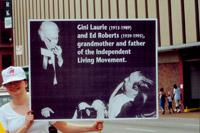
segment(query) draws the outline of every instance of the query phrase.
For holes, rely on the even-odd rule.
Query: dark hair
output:
[[[177,87],[177,85],[175,83],[174,86],[175,90]]]
[[[163,92],[164,90],[164,88],[160,88],[160,91]]]

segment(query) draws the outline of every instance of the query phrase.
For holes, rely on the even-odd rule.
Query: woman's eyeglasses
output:
[[[5,87],[10,88],[14,86],[18,86],[19,84],[22,80],[18,81],[16,81],[10,82],[6,84],[5,83]]]

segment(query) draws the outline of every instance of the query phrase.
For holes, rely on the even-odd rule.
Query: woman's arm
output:
[[[98,131],[103,129],[103,121],[97,121],[95,122],[91,125],[85,125],[73,124],[61,121],[59,121],[55,123],[54,122],[53,126],[60,131],[66,133],[80,133],[85,132]]]

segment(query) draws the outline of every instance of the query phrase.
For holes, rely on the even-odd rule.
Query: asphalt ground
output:
[[[200,129],[199,126],[200,126],[199,112],[187,112],[182,113],[178,113],[170,114],[166,113],[165,115],[159,114],[160,115],[158,119],[150,119],[132,120],[120,120],[104,121],[104,128],[102,132],[100,133],[200,133]],[[91,122],[81,122],[79,121],[74,123],[85,124],[93,123]],[[90,132],[93,133],[98,133],[96,132]]]
[[[163,116],[161,111],[159,111],[159,118],[157,119],[151,119],[131,120],[114,120],[104,121],[104,129],[99,133],[200,133],[200,111],[187,112],[177,113],[173,113],[169,114],[167,109],[166,112]],[[90,124],[94,121],[75,121],[73,122],[70,123],[83,124]],[[93,133],[98,133],[96,132],[90,132]]]

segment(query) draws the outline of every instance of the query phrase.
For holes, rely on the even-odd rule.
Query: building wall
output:
[[[169,91],[171,96],[173,95],[173,88],[174,90],[173,85],[176,84],[178,85],[176,86],[180,86],[180,80],[179,71],[180,71],[179,67],[179,63],[161,63],[163,64],[158,64],[158,90],[159,92],[160,88],[164,88],[164,92],[165,91],[167,95]],[[168,102],[167,101],[165,106],[167,111],[167,106]],[[175,104],[173,101],[173,107],[175,110]],[[160,107],[159,108],[161,111]]]
[[[179,61],[179,53],[176,51],[173,51],[169,52],[162,52],[158,53],[158,58],[159,56],[158,60],[158,64],[165,63],[178,63]]]
[[[162,63],[164,64],[159,64],[158,67],[158,84],[159,82],[158,86],[159,90],[160,88],[164,88],[167,93],[168,91],[172,93],[170,94],[172,94],[174,88],[173,87],[174,84],[177,84],[177,86],[180,86],[179,70],[179,63]]]
[[[13,50],[13,38],[12,36],[13,30],[10,24],[9,25],[9,21],[5,21],[5,18],[7,18],[7,19],[12,17],[12,6],[11,1],[13,0],[8,1],[2,0],[0,0],[0,71],[1,71],[9,66],[14,65],[13,59],[14,61]],[[0,75],[0,82],[2,81],[2,77]]]
[[[179,53],[176,51],[172,51],[170,52],[163,52],[158,54],[159,58],[158,59],[158,90],[159,92],[160,88],[164,88],[164,90],[167,94],[169,91],[172,96],[173,94],[173,85],[176,84],[178,85],[176,86],[180,86],[180,72],[179,57]],[[173,108],[175,108],[174,101],[173,103]],[[167,108],[167,103],[166,106]],[[160,107],[159,108],[160,110]]]
[[[0,50],[0,61],[1,65],[0,66],[0,70],[2,70],[11,65],[13,65],[13,51],[12,47],[1,47]],[[11,62],[7,57],[6,59],[2,56],[10,56],[11,58]],[[2,76],[0,76],[0,81],[2,81]]]
[[[159,53],[158,66],[158,88],[163,88],[167,91],[171,91],[173,89],[173,85],[176,84],[179,86],[180,86],[180,73],[179,75],[180,69],[179,60],[179,56],[178,52],[170,52],[166,53]]]
[[[199,8],[200,0],[140,0],[76,0],[12,0],[13,6],[13,24],[14,46],[14,64],[20,66],[24,66],[28,65],[28,20],[31,19],[104,19],[143,18],[158,18],[158,47],[164,47],[169,46],[196,42],[200,41],[200,37],[199,36],[200,32],[199,28],[200,22],[199,18],[200,12]],[[16,46],[22,45],[24,50],[22,55],[16,55]]]

